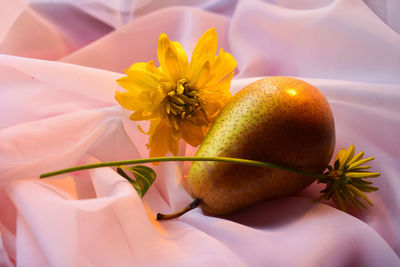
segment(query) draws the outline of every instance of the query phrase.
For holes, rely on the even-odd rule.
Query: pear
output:
[[[335,129],[333,115],[326,98],[313,86],[301,80],[285,77],[269,77],[255,82],[247,86],[237,93],[222,110],[213,123],[198,150],[196,156],[241,158],[279,164],[300,170],[315,173],[321,173],[328,165],[333,153],[335,142]],[[193,198],[200,199],[200,205],[206,213],[221,215],[236,211],[261,201],[290,195],[310,185],[315,179],[311,177],[282,170],[219,162],[202,162],[198,161],[192,163],[187,179],[186,188]]]

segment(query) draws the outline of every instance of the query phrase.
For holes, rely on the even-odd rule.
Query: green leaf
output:
[[[151,168],[146,166],[140,165],[129,167],[125,166],[121,166],[117,168],[117,172],[123,177],[129,181],[135,189],[141,198],[142,197],[143,197],[153,183],[156,178],[156,174],[154,170]],[[133,176],[136,179],[132,179],[125,171],[129,171]]]
[[[121,175],[123,178],[127,179],[130,183],[135,182],[135,181],[128,176],[121,168],[117,168],[117,173]]]

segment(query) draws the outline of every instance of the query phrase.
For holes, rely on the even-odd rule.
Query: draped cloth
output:
[[[311,0],[291,1],[177,0],[173,1],[139,0],[135,1],[77,0],[0,1],[0,266],[370,266],[400,266],[400,149],[400,31],[399,2],[395,0],[370,1],[352,0]],[[343,213],[330,203],[310,203],[323,187],[316,183],[292,196],[263,202],[230,215],[218,217],[203,214],[199,207],[174,220],[159,222],[154,219],[157,212],[169,213],[185,207],[192,200],[181,185],[191,163],[173,162],[156,165],[157,179],[144,198],[140,198],[132,186],[110,167],[77,172],[42,180],[37,179],[41,173],[87,163],[148,157],[148,137],[139,131],[138,126],[147,129],[148,123],[129,121],[130,111],[124,110],[114,99],[115,91],[120,89],[116,81],[132,63],[155,60],[158,35],[164,32],[173,40],[179,41],[189,55],[202,33],[212,27],[217,30],[219,46],[232,54],[239,61],[231,87],[233,94],[249,83],[265,76],[290,76],[302,79],[317,87],[327,98],[333,111],[336,127],[336,151],[354,144],[357,150],[376,157],[372,167],[382,175],[373,182],[380,190],[369,195],[375,205],[362,212]],[[197,148],[181,145],[180,155],[193,155]]]

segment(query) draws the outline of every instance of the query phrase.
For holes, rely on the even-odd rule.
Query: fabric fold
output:
[[[400,240],[399,153],[400,106],[400,20],[395,19],[397,0],[378,1],[338,0],[314,1],[235,1],[176,1],[160,4],[158,0],[114,1],[91,0],[80,2],[73,0],[47,1],[28,0],[24,2],[5,1],[1,2],[0,57],[0,266],[265,266],[400,266]],[[153,61],[157,67],[157,37],[165,32],[171,40],[180,42],[187,55],[191,55],[196,41],[210,27],[215,27],[218,38],[218,48],[230,53],[238,62],[230,89],[232,95],[253,81],[273,75],[292,76],[314,85],[325,95],[333,111],[336,130],[336,152],[352,144],[368,156],[374,156],[373,169],[382,174],[372,182],[380,189],[368,195],[375,205],[363,211],[351,210],[349,214],[338,211],[332,202],[314,204],[310,201],[319,196],[323,185],[315,183],[292,196],[264,202],[226,216],[210,216],[197,208],[174,220],[160,222],[155,219],[157,213],[171,213],[188,205],[193,200],[184,188],[190,162],[174,162],[145,165],[153,168],[157,174],[156,180],[142,200],[131,185],[111,167],[76,172],[45,179],[38,178],[41,173],[82,164],[149,157],[148,136],[142,133],[148,130],[149,123],[129,120],[131,112],[118,105],[114,97],[119,88],[117,81],[133,63]],[[180,143],[179,155],[195,155],[197,148]]]

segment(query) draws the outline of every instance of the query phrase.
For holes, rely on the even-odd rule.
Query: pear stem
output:
[[[195,198],[193,202],[192,202],[187,206],[183,209],[177,212],[170,214],[164,214],[158,213],[156,219],[159,220],[168,220],[172,219],[177,218],[189,211],[195,208],[201,203],[201,199],[197,198]]]
[[[139,164],[144,163],[159,162],[182,161],[208,161],[221,162],[241,164],[253,166],[264,167],[285,170],[290,172],[297,173],[307,176],[318,178],[325,177],[324,175],[315,173],[306,172],[299,170],[293,169],[289,167],[277,164],[245,159],[225,157],[191,157],[180,156],[176,157],[160,157],[137,159],[132,160],[118,161],[106,162],[84,165],[68,168],[46,173],[41,174],[39,178],[44,178],[59,175],[66,173],[83,170],[96,168],[117,166]]]

